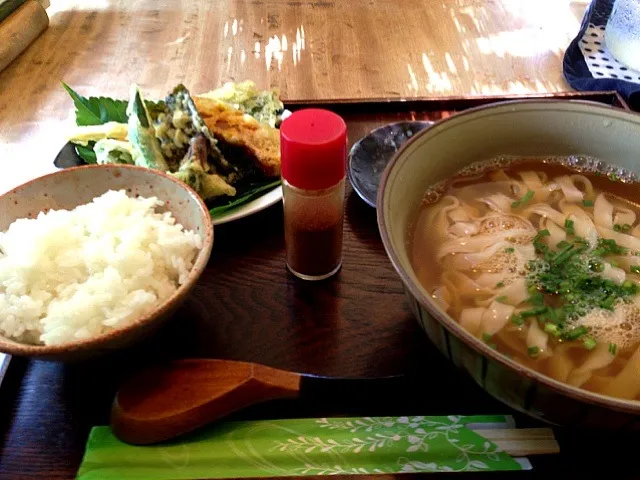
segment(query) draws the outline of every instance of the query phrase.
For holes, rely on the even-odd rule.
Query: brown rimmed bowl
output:
[[[93,199],[109,190],[125,190],[129,196],[156,196],[166,204],[157,211],[171,211],[177,222],[201,235],[203,242],[203,247],[196,256],[193,267],[186,281],[168,298],[159,304],[155,310],[136,319],[129,325],[89,339],[51,346],[24,344],[0,335],[0,352],[17,356],[32,357],[54,361],[77,361],[130,346],[154,331],[167,320],[184,301],[200,277],[209,260],[213,244],[213,225],[207,208],[196,192],[182,182],[160,171],[129,165],[89,165],[62,170],[32,180],[0,196],[0,230],[4,231],[17,218],[35,218],[42,210],[59,209],[72,209]]]
[[[450,361],[469,375],[492,396],[513,408],[550,424],[614,430],[640,430],[640,401],[623,400],[594,393],[562,383],[526,367],[504,356],[470,334],[436,304],[420,283],[411,265],[408,248],[409,232],[427,187],[451,176],[470,163],[503,155],[590,155],[640,174],[640,115],[617,108],[583,101],[549,100],[517,100],[474,108],[440,121],[417,134],[395,155],[382,176],[377,199],[377,219],[384,247],[403,284],[412,311],[429,338]]]

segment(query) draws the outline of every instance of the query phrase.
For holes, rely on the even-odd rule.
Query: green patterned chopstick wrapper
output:
[[[234,422],[221,423],[185,437],[181,440],[157,445],[135,446],[120,442],[112,433],[109,427],[96,427],[91,431],[77,480],[174,480],[184,479],[330,475],[479,471],[522,470],[520,463],[472,430],[470,426],[508,426],[508,416],[455,416],[417,417],[369,417],[329,418]]]

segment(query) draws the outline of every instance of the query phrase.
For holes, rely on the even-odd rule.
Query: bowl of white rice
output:
[[[128,165],[90,165],[62,170],[33,180],[0,196],[0,351],[14,355],[64,361],[87,357],[128,346],[145,336],[169,318],[182,303],[201,275],[209,259],[213,243],[213,227],[207,207],[195,191],[180,181],[160,171]]]

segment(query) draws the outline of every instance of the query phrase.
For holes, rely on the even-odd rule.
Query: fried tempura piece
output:
[[[267,177],[276,177],[280,175],[280,139],[279,130],[261,122],[250,116],[222,102],[207,98],[194,97],[195,105],[208,128],[220,143],[220,147],[224,150],[224,144],[240,148],[246,158],[250,159],[254,165]],[[233,164],[232,157],[227,159]]]

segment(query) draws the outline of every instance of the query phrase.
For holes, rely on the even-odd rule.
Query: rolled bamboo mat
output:
[[[0,20],[0,72],[6,67],[25,50],[49,25],[49,18],[43,5],[49,5],[47,0],[41,2],[34,0],[9,0],[0,2],[0,16],[9,12],[5,18]],[[11,8],[17,7],[14,11],[10,11]]]

